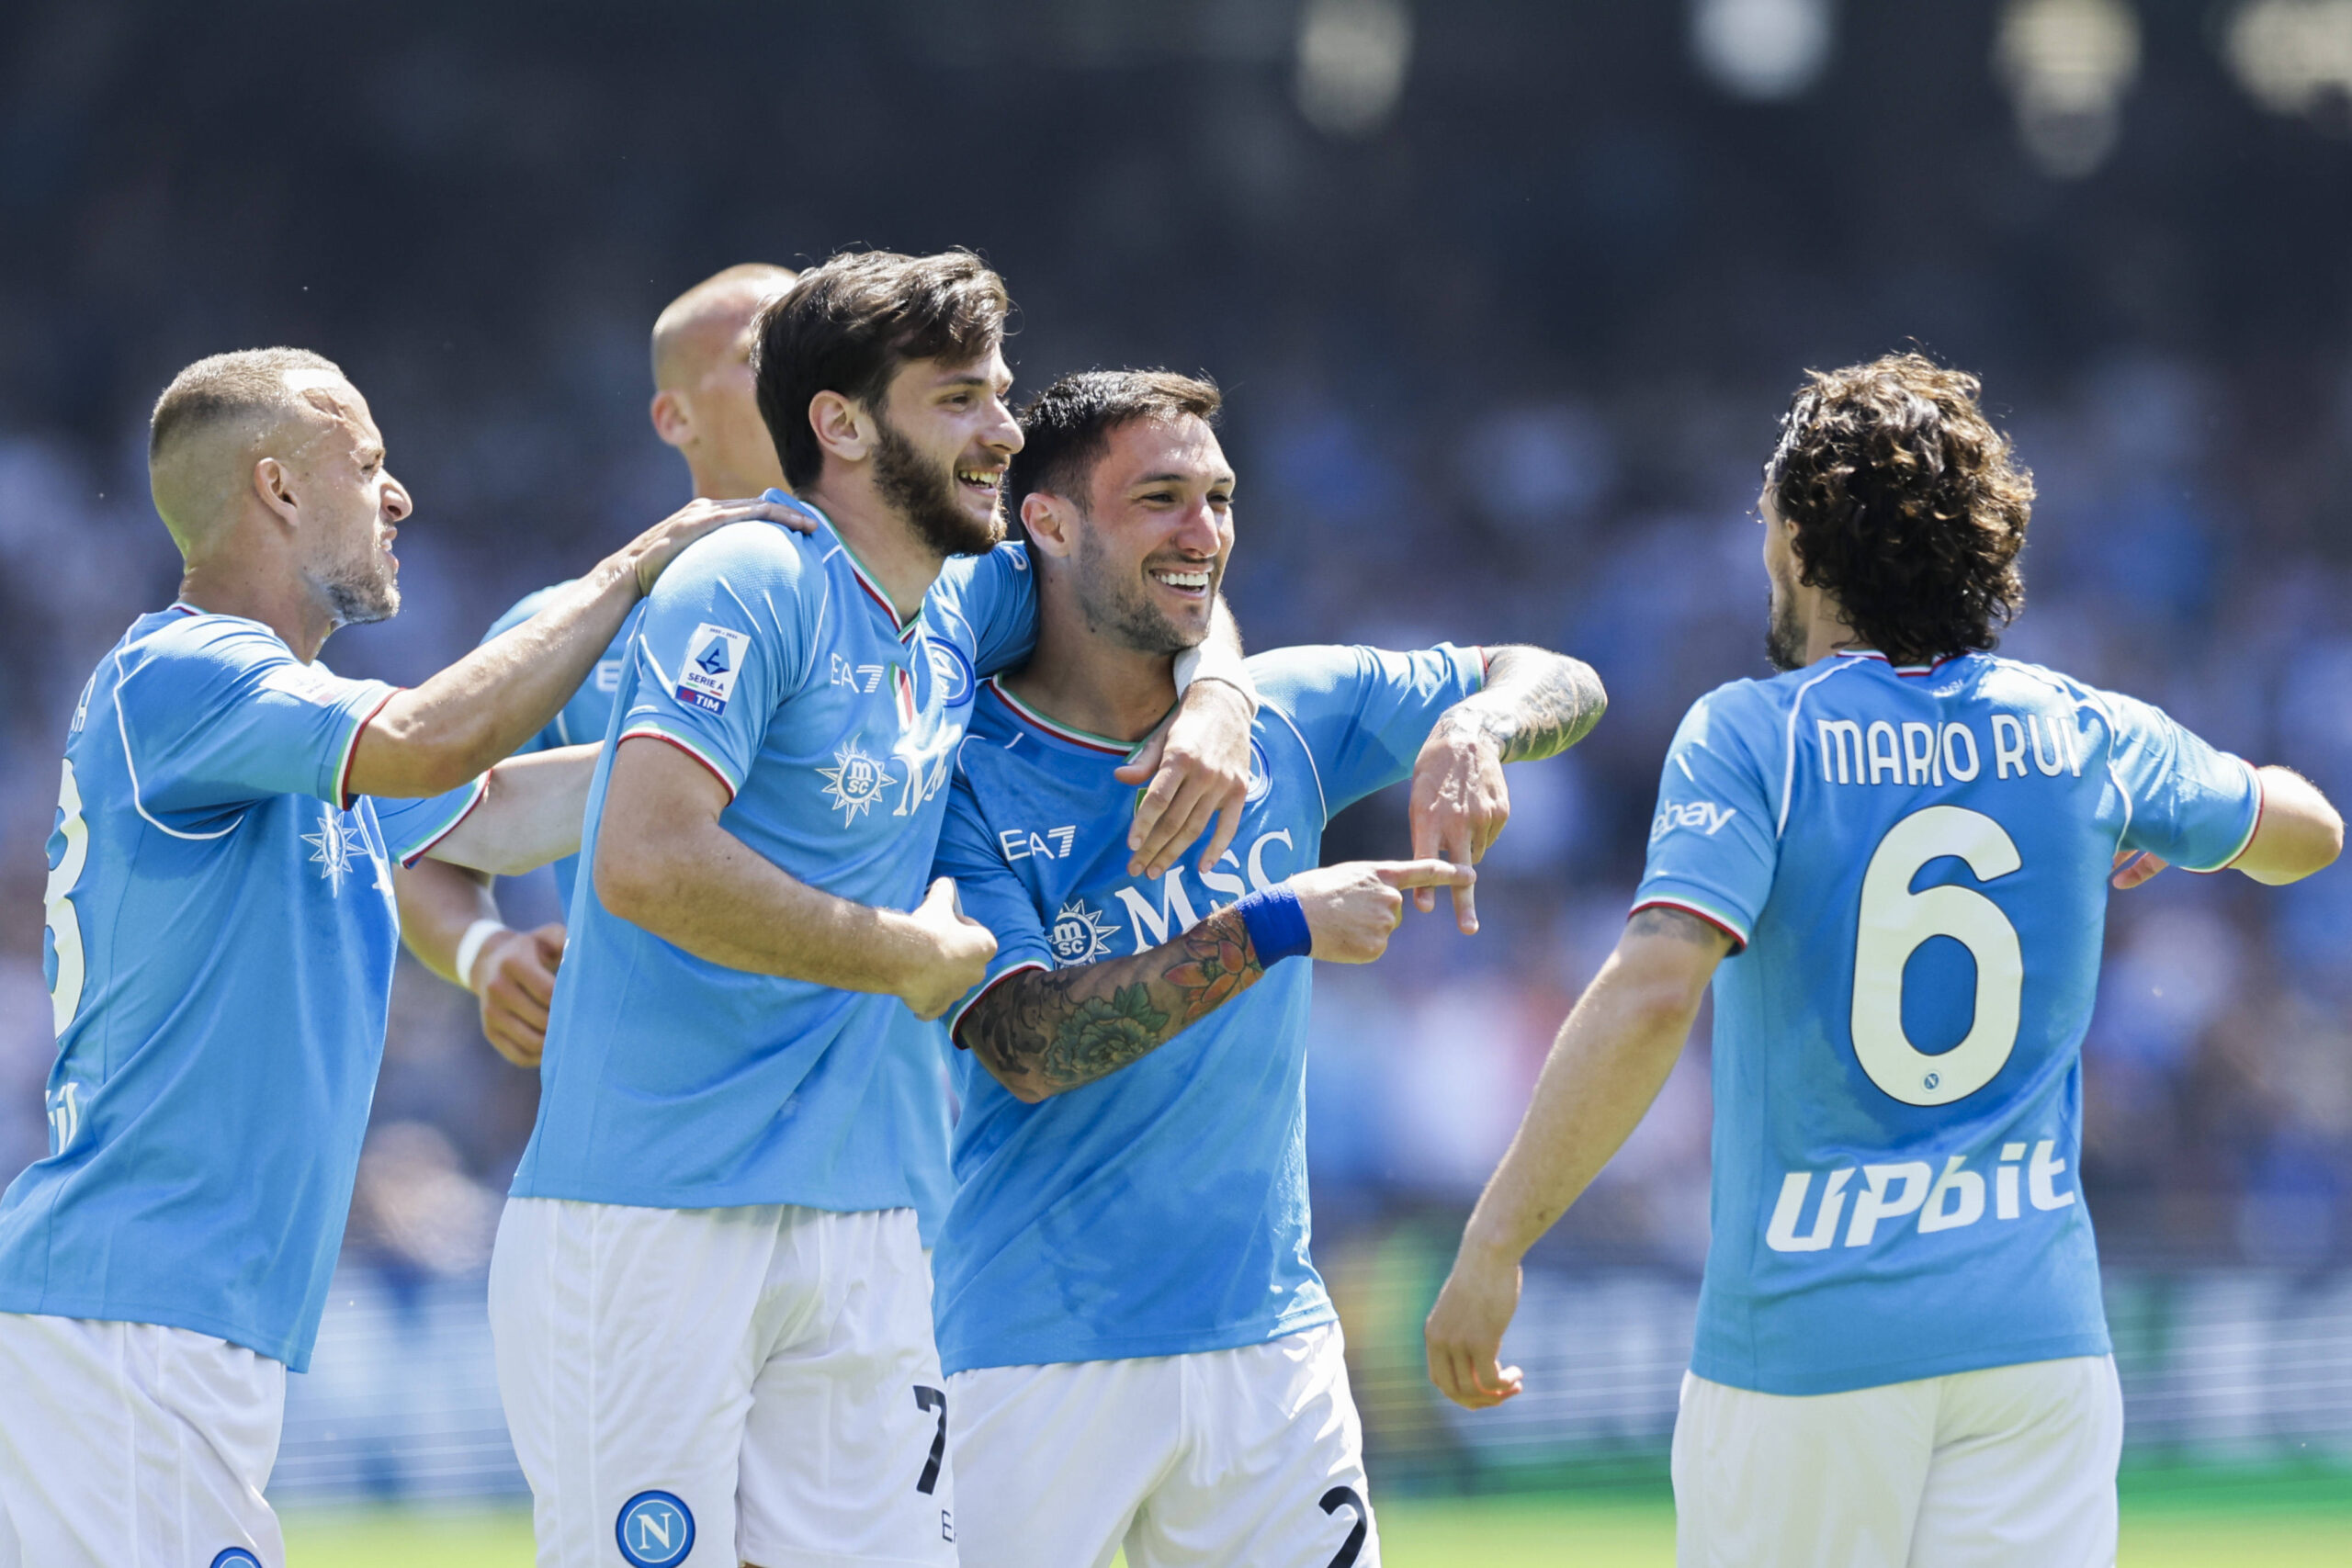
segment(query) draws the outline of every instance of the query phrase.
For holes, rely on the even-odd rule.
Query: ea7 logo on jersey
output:
[[[1106,956],[1121,927],[1080,900],[1071,900],[1057,910],[1048,939],[1057,964],[1068,966],[1087,964]]]
[[[999,834],[1000,843],[1008,863],[1033,857],[1052,859],[1068,858],[1073,846],[1076,829],[1074,825],[1051,829],[1042,834],[1025,829],[1006,829]]]
[[[859,694],[870,694],[877,689],[886,669],[882,664],[852,665],[837,653],[831,656],[831,666],[830,680],[831,684],[845,686]]]
[[[1710,801],[1662,804],[1652,824],[1649,838],[1653,843],[1676,829],[1694,829],[1711,838],[1737,815],[1736,809],[1721,806]]]
[[[697,626],[688,641],[684,660],[680,666],[675,695],[684,705],[712,715],[722,714],[733,692],[749,647],[750,634],[704,623]]]

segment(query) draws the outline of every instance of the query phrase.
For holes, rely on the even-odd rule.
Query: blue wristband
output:
[[[1233,906],[1248,931],[1260,965],[1267,970],[1284,958],[1311,954],[1312,934],[1298,897],[1286,883],[1246,896]]]

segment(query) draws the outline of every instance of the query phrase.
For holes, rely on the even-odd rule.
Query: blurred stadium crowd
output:
[[[145,409],[171,371],[201,353],[283,340],[326,352],[367,391],[420,511],[401,538],[406,612],[328,647],[337,670],[414,680],[457,654],[521,593],[563,576],[685,498],[684,470],[647,428],[646,330],[671,294],[729,262],[804,262],[852,243],[987,253],[1023,310],[1010,353],[1027,388],[1093,363],[1204,367],[1227,386],[1241,541],[1227,588],[1252,644],[1535,640],[1589,660],[1611,687],[1611,716],[1569,759],[1512,771],[1515,818],[1483,874],[1479,939],[1420,919],[1380,966],[1318,974],[1309,1141],[1327,1268],[1408,1216],[1461,1212],[1501,1150],[1556,1023],[1613,941],[1640,864],[1663,747],[1691,697],[1763,667],[1757,476],[1798,372],[1912,342],[1979,372],[2041,486],[2013,652],[2157,701],[2211,739],[2352,797],[2352,153],[2341,80],[2278,87],[2234,8],[2156,0],[1843,7],[1820,0],[1706,0],[1690,6],[1319,0],[827,7],[430,6],[378,13],[245,3],[180,13],[82,0],[8,7],[0,34],[0,1172],[40,1155],[51,1037],[39,911],[62,739],[79,684],[129,620],[171,598],[177,563],[144,489]],[[2155,1266],[2352,1261],[2352,879],[2338,872],[2259,900],[2228,879],[2171,875],[2118,903],[2087,1073],[2086,1181],[2109,1258]],[[469,999],[404,964],[350,1247],[396,1281],[480,1269],[535,1090],[480,1042]],[[1703,1026],[1656,1111],[1549,1255],[1695,1269],[1705,1238],[1707,1066]],[[1403,852],[1402,801],[1377,798],[1334,829],[1331,858]],[[2352,68],[2352,7],[2267,3],[2266,27],[2308,26]],[[553,894],[529,880],[505,891],[540,919]]]

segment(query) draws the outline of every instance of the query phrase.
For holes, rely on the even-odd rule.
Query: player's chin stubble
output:
[[[1147,590],[1130,575],[1114,568],[1091,534],[1091,526],[1080,534],[1077,554],[1077,587],[1091,632],[1106,637],[1134,651],[1148,655],[1174,655],[1193,645],[1199,639],[1187,637],[1148,596]]]
[[[398,581],[390,569],[371,558],[367,561],[347,563],[321,584],[338,625],[350,626],[380,622],[397,615],[401,604]]]
[[[910,443],[877,414],[877,442],[875,452],[875,483],[884,501],[906,519],[927,546],[944,557],[983,554],[1003,539],[1005,528],[1001,501],[985,523],[974,520],[957,500],[952,471],[944,473],[928,463]]]

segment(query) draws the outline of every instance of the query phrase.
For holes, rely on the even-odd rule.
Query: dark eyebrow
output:
[[[1145,476],[1132,482],[1137,487],[1172,483],[1181,484],[1190,482],[1193,476],[1181,473],[1168,472]],[[1210,477],[1208,483],[1211,489],[1227,487],[1235,483],[1235,476],[1228,473]]]

